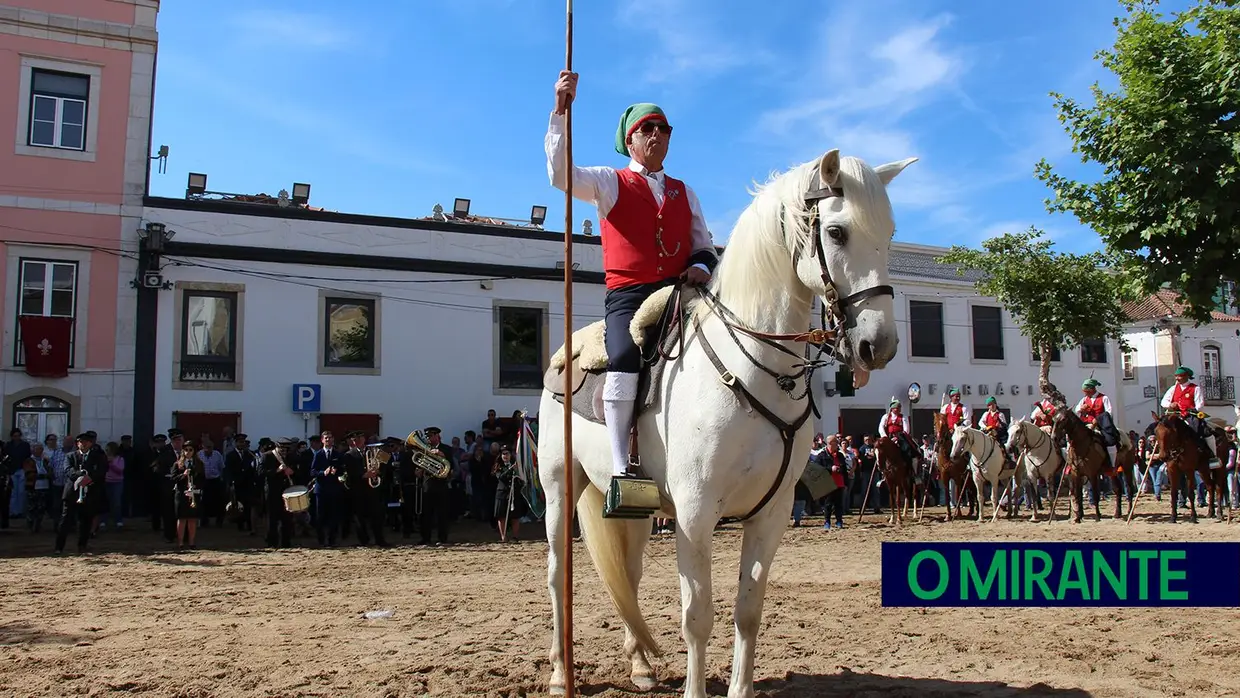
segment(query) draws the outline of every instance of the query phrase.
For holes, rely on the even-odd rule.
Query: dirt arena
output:
[[[0,531],[0,696],[32,696],[137,694],[161,696],[542,696],[548,673],[549,604],[545,584],[545,539],[540,528],[527,527],[520,542],[499,545],[486,528],[458,524],[452,547],[273,551],[251,548],[259,539],[216,529],[201,530],[198,552],[169,553],[147,524],[120,534],[100,533],[92,556],[52,557],[49,535],[31,536],[20,528]],[[884,540],[1237,540],[1240,524],[1179,523],[1138,518],[1131,526],[1105,518],[1101,523],[939,522],[943,510],[929,510],[935,521],[896,530],[877,520],[826,533],[819,519],[787,532],[772,573],[757,660],[758,694],[786,698],[842,696],[1240,696],[1240,611],[945,610],[885,609],[880,606],[880,542]],[[634,696],[621,655],[622,631],[581,543],[576,546],[576,656],[581,696]],[[653,696],[678,696],[685,658],[679,632],[680,601],[672,536],[651,542],[641,596],[649,622],[668,654],[655,663],[662,683]],[[715,536],[715,623],[708,659],[712,694],[725,695],[731,656],[731,603],[735,587],[739,530],[725,526]],[[395,611],[389,620],[365,620],[362,614],[379,608]]]

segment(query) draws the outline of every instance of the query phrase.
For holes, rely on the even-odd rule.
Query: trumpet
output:
[[[420,430],[416,430],[408,435],[406,443],[412,450],[412,462],[414,466],[424,471],[431,477],[438,479],[447,479],[452,473],[452,462],[428,443]]]
[[[187,491],[186,494],[189,500],[189,504],[190,508],[195,509],[197,508],[197,499],[193,474],[193,464],[186,464]]]

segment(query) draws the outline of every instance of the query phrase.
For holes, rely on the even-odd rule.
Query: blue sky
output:
[[[632,102],[656,101],[676,128],[666,170],[696,189],[717,242],[724,243],[737,216],[750,202],[749,185],[836,147],[873,165],[910,156],[921,157],[890,187],[901,242],[975,245],[990,235],[1035,224],[1051,233],[1061,250],[1096,249],[1098,237],[1068,216],[1045,213],[1046,188],[1033,178],[1033,166],[1042,155],[1076,175],[1086,173],[1056,117],[1048,91],[1087,98],[1090,83],[1108,78],[1092,54],[1112,44],[1118,3],[1107,0],[1022,2],[907,0],[741,2],[737,0],[580,0],[575,3],[574,69],[582,75],[574,115],[574,158],[578,164],[625,165],[612,146],[619,114]],[[565,63],[564,2],[539,0],[273,1],[215,0],[209,3],[164,3],[159,16],[160,47],[152,150],[165,143],[172,149],[166,174],[152,173],[152,194],[182,197],[188,171],[208,172],[210,190],[273,194],[299,180],[312,183],[311,204],[339,211],[408,217],[427,216],[436,202],[450,210],[455,196],[470,198],[476,214],[523,219],[533,204],[548,205],[548,229],[563,230],[565,196],[548,185],[542,145],[556,76]],[[591,206],[574,204],[575,227],[597,215]]]

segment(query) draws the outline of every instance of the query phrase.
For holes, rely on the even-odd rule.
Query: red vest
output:
[[[894,435],[904,431],[903,424],[903,416],[892,413],[888,413],[886,420],[886,430],[889,435]]]
[[[1052,423],[1052,418],[1055,412],[1055,406],[1047,400],[1043,400],[1038,406],[1040,410],[1040,415],[1035,418],[1035,424],[1039,426],[1048,425]]]
[[[1174,389],[1172,397],[1172,402],[1180,408],[1180,413],[1186,415],[1196,409],[1195,393],[1197,385],[1189,384],[1181,385],[1177,384]]]
[[[955,429],[956,425],[960,423],[963,419],[963,404],[953,404],[949,403],[947,414],[947,423],[949,429]]]
[[[1002,414],[1001,412],[990,412],[988,409],[981,419],[982,425],[987,428],[997,428],[1001,426],[1000,421]]]
[[[655,282],[677,276],[685,270],[692,252],[691,228],[692,216],[685,186],[681,181],[664,176],[664,204],[659,208],[644,176],[627,168],[618,170],[619,192],[615,204],[600,223],[606,288],[610,289]]]
[[[1083,398],[1084,404],[1083,414],[1081,414],[1082,422],[1091,423],[1095,421],[1098,415],[1102,414],[1105,410],[1103,399],[1103,394],[1097,392],[1093,398],[1086,396]]]

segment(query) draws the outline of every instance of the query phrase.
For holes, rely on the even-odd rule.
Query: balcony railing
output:
[[[235,382],[236,368],[234,361],[182,359],[180,367],[180,380],[184,382],[204,382],[227,383]]]
[[[1236,398],[1235,389],[1235,376],[1221,376],[1203,375],[1200,380],[1206,402],[1223,402],[1234,403]]]

